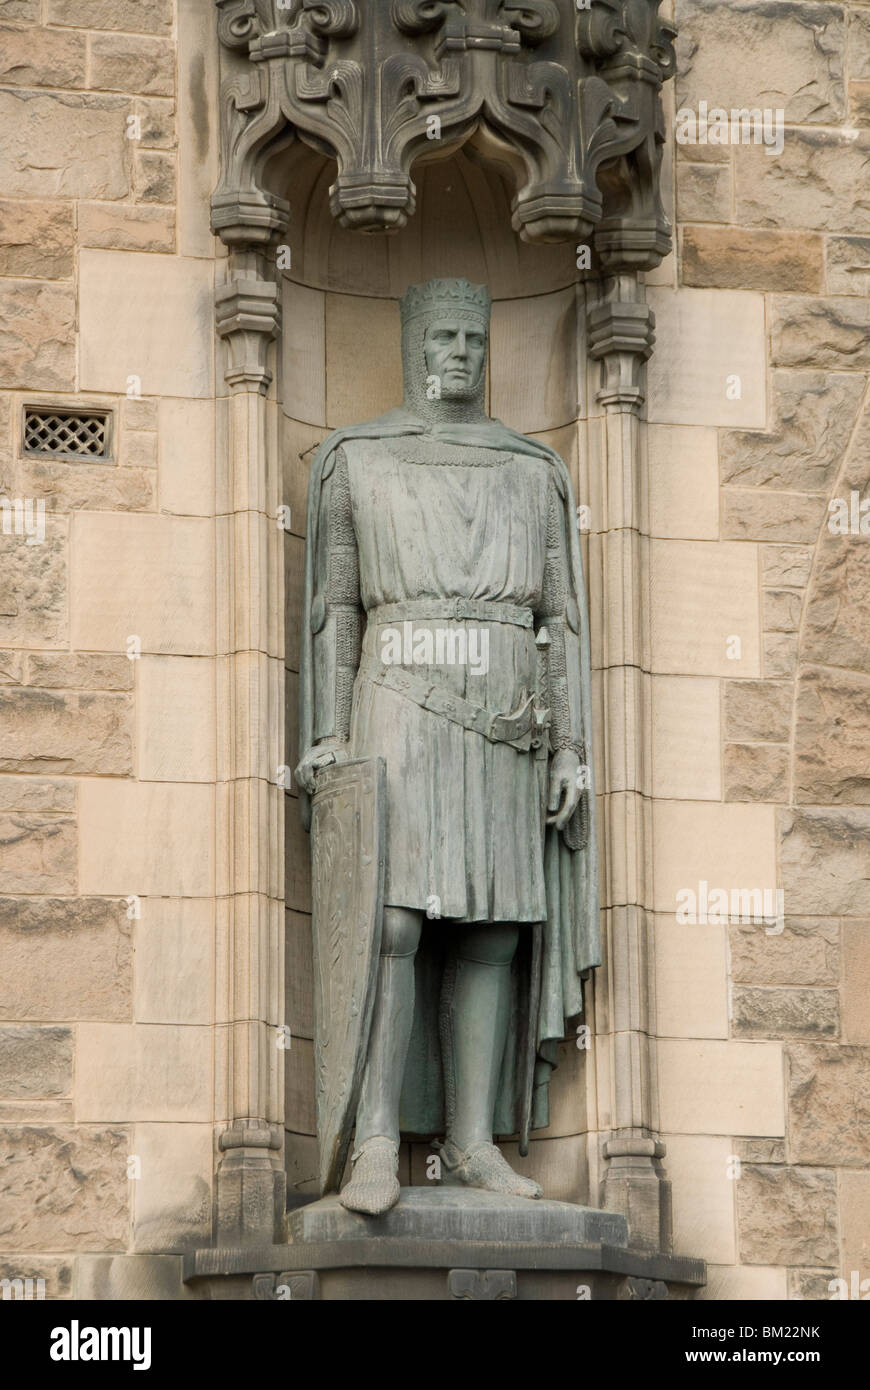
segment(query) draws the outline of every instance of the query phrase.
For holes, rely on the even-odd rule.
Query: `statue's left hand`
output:
[[[547,824],[555,826],[559,831],[565,827],[576,809],[582,794],[580,773],[581,763],[578,755],[573,749],[566,748],[556,751],[549,769],[549,791]]]

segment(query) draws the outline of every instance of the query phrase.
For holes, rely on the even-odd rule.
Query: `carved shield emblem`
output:
[[[315,1072],[320,1188],[323,1194],[339,1188],[347,1157],[366,1056],[375,995],[382,926],[385,840],[385,764],[381,757],[326,767],[318,773],[312,808],[312,905],[314,960]]]

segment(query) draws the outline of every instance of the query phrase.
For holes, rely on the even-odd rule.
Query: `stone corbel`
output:
[[[607,408],[639,410],[644,400],[643,367],[650,356],[655,342],[653,313],[646,304],[631,298],[604,301],[594,304],[587,317],[590,357],[602,363],[602,383],[597,395],[599,402]]]
[[[229,364],[224,377],[233,390],[255,390],[265,394],[272,380],[272,374],[267,365],[269,346],[277,335],[280,319],[277,285],[271,281],[240,276],[219,287],[216,293],[216,331],[228,344]]]

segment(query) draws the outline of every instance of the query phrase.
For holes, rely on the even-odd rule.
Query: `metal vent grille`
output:
[[[29,409],[25,410],[24,431],[24,452],[30,455],[108,458],[109,434],[109,415],[105,412],[80,413],[68,411]]]

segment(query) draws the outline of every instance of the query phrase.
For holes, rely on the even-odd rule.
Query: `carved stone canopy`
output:
[[[528,0],[217,0],[220,38],[227,51],[223,103],[223,174],[213,201],[213,227],[229,247],[260,247],[282,236],[290,213],[278,156],[297,138],[336,160],[338,172],[330,194],[332,213],[344,227],[365,232],[398,230],[415,211],[414,162],[463,144],[511,167],[515,188],[512,226],[525,241],[593,240],[604,270],[643,269],[657,265],[671,244],[659,193],[659,173],[664,132],[659,88],[674,71],[673,26],[657,17],[660,0],[581,0]]]

